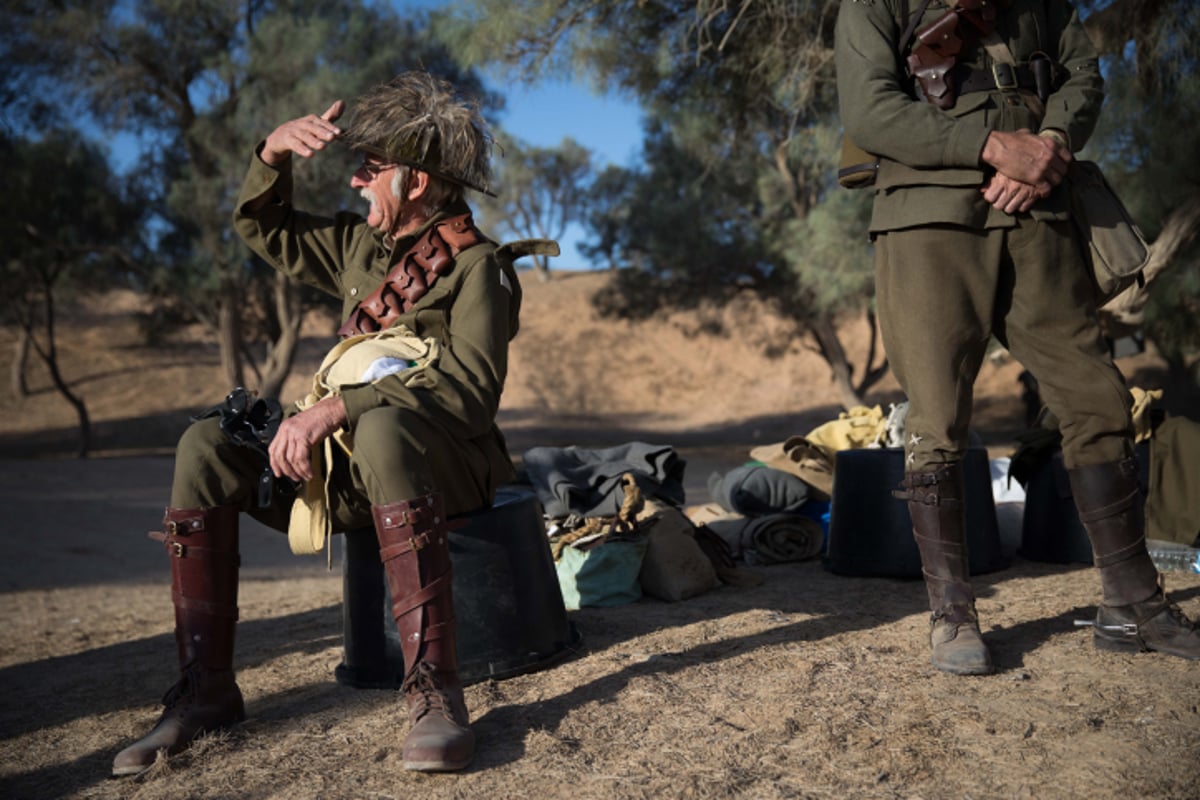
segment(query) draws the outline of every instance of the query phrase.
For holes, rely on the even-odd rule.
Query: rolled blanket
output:
[[[709,477],[708,486],[710,494],[725,510],[748,515],[775,513],[796,513],[809,499],[810,492],[807,484],[795,475],[760,464],[747,464],[730,471],[723,476],[715,472]]]
[[[816,557],[821,552],[823,545],[823,532],[820,523],[807,517],[794,514],[771,514],[755,517],[748,517],[737,514],[729,514],[708,520],[703,523],[726,542],[735,558],[739,557],[748,564],[769,564],[801,561]]]

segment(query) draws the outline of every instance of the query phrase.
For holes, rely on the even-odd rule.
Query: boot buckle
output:
[[[186,547],[180,541],[170,541],[164,543],[171,555],[177,558],[185,558]]]

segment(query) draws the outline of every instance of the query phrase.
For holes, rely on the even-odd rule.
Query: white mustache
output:
[[[368,188],[364,188],[360,190],[360,195],[372,205],[377,204],[377,199],[372,191]]]

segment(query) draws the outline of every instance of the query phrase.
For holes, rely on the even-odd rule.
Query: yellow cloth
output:
[[[436,364],[441,348],[436,339],[418,339],[408,327],[401,325],[377,333],[346,338],[329,351],[315,375],[310,393],[295,404],[299,410],[307,409],[325,397],[339,394],[343,388],[368,384],[387,377],[398,376],[407,385],[419,380],[422,372]],[[292,506],[288,532],[289,546],[294,554],[316,554],[324,548],[332,531],[328,498],[329,473],[325,466],[332,462],[332,447],[335,440],[348,456],[352,453],[352,432],[341,429],[325,440],[322,447],[313,447],[311,453],[313,478],[307,481]],[[411,362],[411,366],[375,379],[369,377],[373,368],[387,358]]]
[[[878,405],[871,408],[857,406],[839,414],[838,419],[822,424],[809,433],[804,437],[811,443],[831,453],[840,450],[863,448],[886,436],[887,417]]]
[[[1153,432],[1151,425],[1152,421],[1150,411],[1155,401],[1159,400],[1163,395],[1163,390],[1159,389],[1153,390],[1144,390],[1138,387],[1131,387],[1130,391],[1133,397],[1132,416],[1135,438],[1135,442],[1141,442],[1152,437]]]

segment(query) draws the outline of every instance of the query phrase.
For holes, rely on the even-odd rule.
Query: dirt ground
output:
[[[294,558],[279,534],[244,523],[237,666],[249,720],[134,779],[109,779],[112,755],[150,728],[175,671],[168,567],[160,549],[143,535],[159,522],[171,479],[170,447],[188,415],[224,395],[214,349],[197,330],[146,347],[132,321],[136,300],[115,294],[65,328],[64,371],[92,410],[97,457],[74,460],[74,416],[40,369],[30,369],[30,397],[0,399],[0,531],[6,555],[0,562],[0,798],[327,798],[958,798],[1200,798],[1200,664],[1151,654],[1125,656],[1095,651],[1076,619],[1093,617],[1099,586],[1091,568],[1024,561],[975,579],[984,631],[999,668],[994,676],[967,678],[941,674],[928,666],[927,615],[921,582],[836,576],[818,561],[754,568],[766,581],[754,588],[723,586],[675,605],[648,599],[623,607],[570,612],[584,645],[551,669],[467,688],[479,755],[462,775],[422,775],[401,770],[399,745],[406,727],[401,700],[391,692],[346,688],[332,679],[342,655],[341,574],[316,557]],[[634,440],[672,444],[687,461],[687,502],[704,502],[708,474],[742,464],[750,447],[809,430],[838,413],[826,366],[809,346],[751,304],[630,325],[595,320],[586,303],[602,275],[527,282],[528,299],[501,417],[515,458],[534,444],[600,446]],[[1017,365],[998,360],[985,366],[977,396],[978,431],[994,454],[1004,454],[1022,427]],[[289,393],[296,397],[329,338],[328,322],[314,319]],[[1200,617],[1200,577],[1170,574],[1166,589],[1193,618]],[[1145,355],[1120,364],[1136,382],[1154,379],[1154,358]],[[743,323],[738,341],[705,333],[713,319]],[[865,351],[864,322],[850,320],[845,331],[853,354]],[[0,365],[7,375],[12,338],[0,333]],[[894,384],[883,384],[869,402],[898,400]]]

